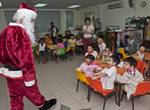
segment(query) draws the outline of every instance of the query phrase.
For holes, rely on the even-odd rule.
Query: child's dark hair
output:
[[[101,34],[101,36],[96,37],[99,38],[100,38],[104,40],[104,38]]]
[[[124,62],[126,62],[130,64],[130,66],[132,66],[136,67],[137,63],[137,60],[136,59],[132,57],[129,57],[125,59]]]
[[[95,60],[95,57],[93,55],[89,54],[86,56],[85,55],[85,59],[89,59],[93,61]]]
[[[92,47],[94,50],[94,46],[92,45],[88,45],[89,48],[89,46]]]
[[[49,36],[48,32],[47,34],[46,32],[45,36]]]
[[[92,20],[88,17],[85,18],[85,23],[88,19],[90,23],[91,21]]]
[[[62,43],[64,41],[60,38],[58,38],[57,41],[58,43]]]
[[[117,53],[116,55],[119,59],[123,59],[123,55],[121,53]]]
[[[41,39],[39,40],[44,42],[44,38],[39,38]]]
[[[139,47],[140,48],[141,47],[145,47],[144,44],[140,44]]]
[[[109,57],[112,58],[113,62],[115,62],[117,66],[120,62],[120,60],[116,55],[112,55],[112,56]]]

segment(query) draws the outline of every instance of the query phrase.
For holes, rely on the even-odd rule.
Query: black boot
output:
[[[40,110],[47,110],[55,105],[56,105],[57,100],[55,99],[50,99],[52,100],[46,101],[45,102],[43,106],[38,109]]]

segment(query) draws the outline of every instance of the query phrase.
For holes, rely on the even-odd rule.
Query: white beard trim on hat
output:
[[[22,23],[24,26],[29,36],[32,43],[33,45],[35,42],[35,37],[34,33],[35,31],[34,26],[34,22],[31,21],[34,19],[36,19],[37,15],[36,12],[31,10],[22,8],[23,9],[18,9],[14,16],[13,15],[13,20],[16,21],[18,21],[22,19],[23,20]]]

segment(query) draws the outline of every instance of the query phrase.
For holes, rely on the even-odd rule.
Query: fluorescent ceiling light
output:
[[[68,8],[77,8],[81,6],[79,5],[70,5],[72,6],[68,6]]]
[[[47,5],[48,4],[42,3],[38,3],[33,7],[43,7]]]
[[[0,7],[2,7],[2,2],[0,2]]]

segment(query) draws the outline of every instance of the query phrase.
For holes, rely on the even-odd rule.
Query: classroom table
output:
[[[117,87],[118,101],[118,106],[120,106],[121,100],[121,88],[122,84],[115,82],[117,83]],[[108,63],[101,62],[100,60],[96,60],[95,63],[101,67],[104,68],[109,66]],[[125,73],[126,69],[124,68],[117,67],[117,74],[123,75]]]

